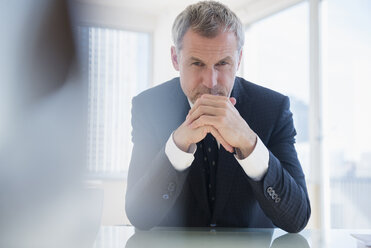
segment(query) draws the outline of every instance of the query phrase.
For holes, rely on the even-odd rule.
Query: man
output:
[[[132,112],[132,139],[134,144],[131,162],[129,170],[126,203],[127,214],[133,225],[141,229],[147,229],[157,226],[184,226],[279,227],[289,232],[298,232],[306,226],[311,212],[304,176],[294,146],[296,132],[294,128],[288,97],[254,84],[235,76],[241,61],[244,38],[243,26],[235,14],[222,4],[211,1],[207,1],[188,6],[176,19],[173,26],[173,38],[175,45],[171,49],[171,57],[174,68],[180,72],[180,78],[176,78],[142,93],[133,99]]]

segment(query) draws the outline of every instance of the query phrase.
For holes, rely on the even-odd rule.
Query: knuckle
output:
[[[217,120],[219,124],[224,124],[225,122],[225,118],[222,116],[220,116],[220,118],[219,116]]]
[[[206,135],[208,133],[208,129],[206,127],[203,131],[203,135]]]
[[[215,133],[215,131],[213,127],[212,126],[208,126],[208,132],[213,133]]]

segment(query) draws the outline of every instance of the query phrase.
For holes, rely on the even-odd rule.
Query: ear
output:
[[[241,62],[243,51],[242,47],[239,55],[238,62],[237,70],[238,70]]]
[[[173,66],[176,71],[180,71],[179,70],[178,55],[177,54],[175,46],[172,46],[171,49],[171,58]]]

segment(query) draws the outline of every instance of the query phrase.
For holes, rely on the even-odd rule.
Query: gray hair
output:
[[[238,51],[240,51],[243,46],[245,37],[244,36],[244,31],[243,26],[239,18],[227,6],[215,1],[202,1],[195,4],[190,5],[177,16],[173,24],[172,31],[172,36],[175,46],[178,51],[182,48],[182,41],[185,34],[190,27],[193,31],[205,37],[212,38],[223,32],[229,31],[235,33],[237,39]]]

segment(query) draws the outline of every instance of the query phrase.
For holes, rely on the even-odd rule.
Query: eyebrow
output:
[[[224,61],[233,61],[232,57],[230,56],[228,56],[220,60],[219,61],[219,62]]]
[[[202,62],[202,60],[196,57],[191,56],[193,57],[189,58],[189,61],[197,61]]]
[[[189,58],[189,61],[194,61],[203,62],[202,60],[196,57],[193,57],[193,56]],[[218,63],[222,61],[226,61],[227,60],[232,61],[232,57],[230,56],[228,56],[222,59],[217,62]]]

